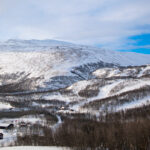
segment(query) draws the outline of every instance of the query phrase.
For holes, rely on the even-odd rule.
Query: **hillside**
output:
[[[3,131],[5,138],[0,141],[0,145],[6,146],[15,141],[17,137],[23,145],[32,141],[25,140],[20,137],[20,133],[29,134],[28,131],[20,128],[23,122],[28,125],[24,126],[23,123],[23,128],[29,125],[29,128],[33,132],[46,134],[45,130],[48,130],[51,134],[50,128],[55,131],[60,126],[68,123],[68,119],[74,119],[75,124],[80,122],[82,119],[84,127],[84,118],[87,122],[91,120],[90,124],[92,124],[94,118],[105,120],[103,117],[107,116],[111,118],[115,116],[123,116],[119,113],[125,112],[123,119],[128,120],[144,115],[149,119],[150,93],[150,55],[112,51],[89,46],[77,45],[65,42],[52,40],[46,40],[42,41],[36,40],[9,40],[5,42],[0,42],[0,124],[8,124],[12,123],[15,125],[15,129],[10,132]],[[48,143],[54,145],[58,145],[55,143]],[[33,131],[37,128],[38,131]],[[65,144],[64,146],[70,146]],[[37,137],[40,138],[39,134]],[[58,134],[60,134],[58,129]]]

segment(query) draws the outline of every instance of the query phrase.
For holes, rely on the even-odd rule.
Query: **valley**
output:
[[[88,131],[88,128],[97,128],[97,126],[101,126],[101,131],[105,127],[100,123],[108,124],[110,121],[114,127],[114,119],[121,126],[120,122],[127,122],[131,123],[130,120],[137,119],[134,123],[134,126],[138,124],[137,120],[139,120],[142,126],[144,121],[149,124],[150,111],[149,113],[150,101],[150,56],[142,54],[118,52],[113,52],[108,50],[62,42],[49,40],[43,41],[33,40],[29,41],[17,40],[10,40],[0,44],[0,126],[8,126],[9,124],[13,124],[14,128],[10,130],[0,130],[0,132],[4,135],[0,142],[0,146],[21,145],[30,145],[33,138],[33,144],[42,146],[43,145],[72,147],[76,146],[81,146],[79,141],[71,140],[78,143],[65,144],[65,142],[61,136],[62,129],[64,129],[64,135],[68,134],[70,132],[78,137],[78,132],[74,132],[77,125],[81,133],[83,132],[83,137],[85,136],[82,128],[84,125],[90,137],[92,129]],[[36,136],[42,141],[42,136],[46,138],[39,144],[34,136]],[[51,139],[51,142],[47,141],[47,138]],[[99,146],[97,141],[95,146]],[[105,148],[110,146],[106,144]],[[107,130],[111,130],[109,126]],[[117,132],[115,128],[113,132]],[[56,138],[54,140],[52,134]],[[124,125],[122,128],[125,130]],[[91,126],[85,126],[89,124]],[[71,131],[71,125],[73,128]],[[145,118],[149,120],[144,120]]]

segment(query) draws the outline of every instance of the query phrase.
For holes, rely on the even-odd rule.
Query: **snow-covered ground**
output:
[[[0,131],[0,132],[4,134],[4,136],[2,140],[0,140],[0,147],[8,146],[12,144],[14,144],[12,143],[16,140],[17,134],[17,130],[16,129],[12,131],[11,130],[7,131],[9,130],[5,131],[7,130]]]
[[[52,146],[48,147],[44,146],[21,146],[19,147],[5,147],[0,149],[3,150],[69,150],[69,148],[61,147],[56,147]]]
[[[0,119],[0,125],[8,125],[12,123],[16,126],[21,122],[29,123],[33,124],[38,123],[42,124],[41,125],[45,123],[46,120],[44,120],[42,114],[40,118],[40,116],[28,115],[27,115],[19,118],[6,118]]]
[[[44,99],[47,100],[52,100],[56,99],[60,101],[70,102],[71,100],[68,96],[62,95],[59,93],[54,93],[54,95],[51,95],[51,94],[43,96]]]
[[[136,83],[135,81],[133,85],[132,82],[124,87],[123,89],[119,89],[121,90],[119,91],[115,94],[120,94],[124,92],[135,90],[145,86],[150,86],[150,80],[138,80]]]
[[[137,90],[144,87],[150,86],[150,84],[149,79],[145,78],[141,79],[124,79],[126,80],[118,79],[110,81],[107,82],[106,85],[103,86],[99,88],[99,92],[97,96],[89,97],[90,98],[85,98],[72,106],[70,107],[76,112],[85,112],[93,113],[94,111],[94,110],[83,108],[84,105],[94,101],[99,100],[106,98],[112,97],[113,96],[117,96],[120,94],[130,91]],[[148,105],[149,103],[149,98],[144,96],[140,98],[142,99],[132,101],[119,106],[116,106],[115,110],[121,110],[133,108],[137,107],[141,107],[144,105]],[[79,92],[81,89],[85,89],[87,85],[93,85],[92,84],[92,82],[88,81],[88,84],[87,83],[83,85],[76,90],[77,91]],[[73,90],[77,88],[78,86],[76,87],[72,86],[68,88],[71,90],[71,89]],[[76,85],[75,83],[74,85]]]
[[[135,76],[140,77],[147,74],[150,74],[150,65],[146,65],[148,66],[138,68],[140,69],[140,71],[136,68],[126,68],[122,69],[118,68],[107,68],[97,69],[97,70],[93,72],[93,76],[94,75],[99,78],[104,78],[119,77],[124,77],[133,76],[133,77]]]
[[[75,93],[78,94],[79,91],[84,90],[87,86],[91,84],[91,81],[83,80],[84,81],[80,81],[73,84],[67,88],[67,90],[71,90]]]
[[[9,103],[1,103],[0,101],[0,110],[4,109],[8,109],[13,108]]]
[[[117,111],[129,109],[141,107],[145,105],[149,105],[150,103],[150,96],[149,96],[142,98],[138,100],[135,99],[134,101],[126,103],[122,105],[117,107],[116,110]]]
[[[0,133],[3,133],[4,134],[4,138],[1,140],[0,141],[0,146],[7,146],[11,144],[14,144],[12,143],[16,140],[17,134],[18,133],[17,130],[19,127],[21,123],[22,122],[26,124],[28,123],[32,125],[32,124],[36,124],[36,123],[41,125],[45,125],[46,124],[46,120],[42,118],[44,117],[40,116],[42,117],[36,117],[32,115],[27,115],[29,116],[25,116],[18,118],[6,118],[0,119],[0,126],[4,126],[6,127],[10,124],[14,124],[14,127],[16,127],[12,130],[6,130],[0,129]]]

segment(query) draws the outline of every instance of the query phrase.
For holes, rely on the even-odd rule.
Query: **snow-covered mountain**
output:
[[[0,95],[3,101],[3,96],[7,97],[7,101],[10,102],[13,98],[13,101],[24,100],[34,101],[30,105],[37,107],[39,105],[37,100],[42,99],[48,101],[54,101],[63,103],[67,109],[71,109],[75,111],[79,111],[83,112],[92,110],[92,112],[98,112],[102,110],[107,106],[118,110],[135,107],[135,105],[141,106],[148,103],[150,95],[149,91],[150,83],[149,81],[150,77],[150,55],[114,51],[93,47],[73,44],[65,42],[52,40],[45,40],[41,41],[37,40],[8,40],[8,41],[0,43]],[[46,107],[50,105],[47,104],[41,107]]]
[[[30,89],[45,88],[59,88],[67,86],[77,81],[85,79],[89,79],[93,77],[92,72],[100,68],[105,67],[116,66],[121,65],[125,66],[130,65],[141,65],[150,63],[150,56],[148,55],[132,53],[119,52],[92,47],[77,45],[65,42],[52,40],[42,40],[44,41],[36,40],[8,40],[8,41],[0,43],[0,67],[1,85],[4,85],[18,82],[22,82],[28,79],[30,84]],[[25,88],[26,90],[29,88]]]

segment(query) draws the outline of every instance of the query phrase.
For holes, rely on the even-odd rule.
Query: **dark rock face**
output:
[[[81,78],[83,80],[88,80],[94,78],[94,76],[92,74],[94,71],[98,69],[107,67],[108,68],[112,68],[119,65],[110,63],[105,63],[101,61],[99,62],[85,64],[81,66],[74,67],[71,72],[71,73],[75,74]]]

